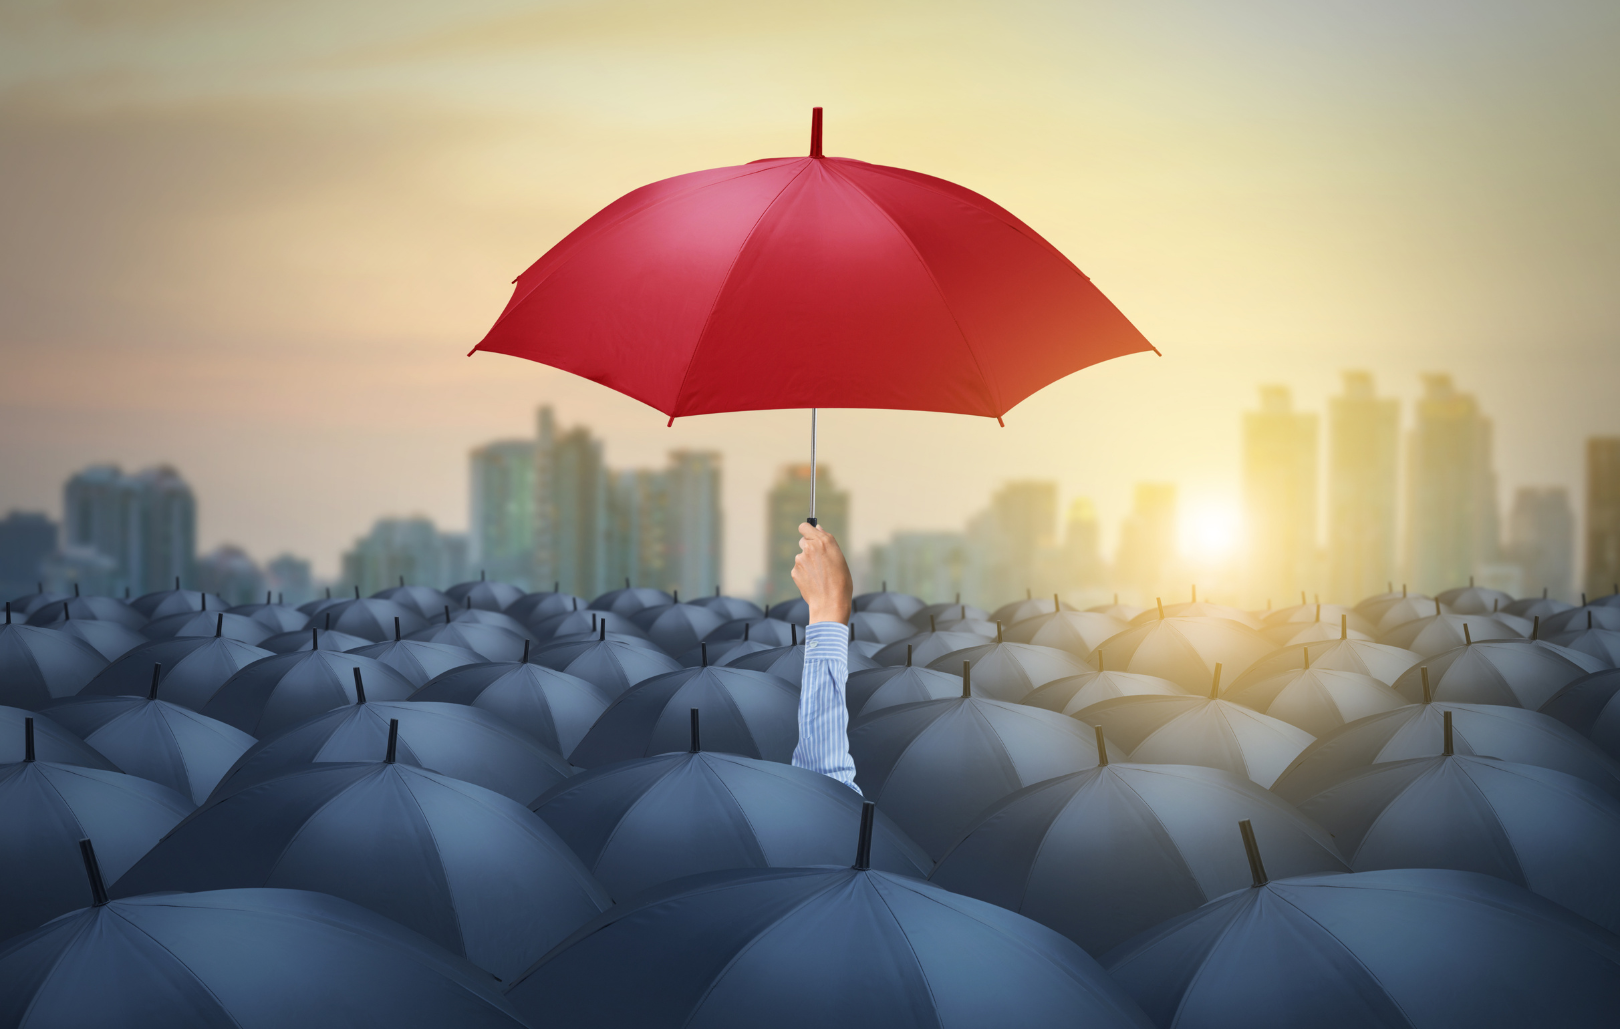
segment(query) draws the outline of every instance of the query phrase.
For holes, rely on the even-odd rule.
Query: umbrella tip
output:
[[[906,651],[906,658],[905,667],[912,667],[913,657],[913,644],[907,644]]]
[[[528,663],[530,655],[531,639],[525,637],[524,644],[524,648],[521,663]]]
[[[30,763],[36,761],[35,748],[35,723],[33,717],[26,717],[24,721],[25,750],[24,761]]]
[[[396,642],[401,639],[400,620],[398,616],[393,616],[394,632],[394,638]]]
[[[700,642],[700,666],[705,668],[708,667],[707,648],[706,642]]]
[[[963,681],[962,696],[965,700],[971,697],[971,662],[964,660],[962,677]]]
[[[1442,756],[1454,756],[1453,720],[1451,711],[1444,711],[1442,715],[1443,721],[1443,749]]]
[[[104,906],[109,902],[109,898],[91,840],[87,838],[78,841],[93,899],[93,906]]]
[[[858,871],[870,870],[872,837],[875,818],[875,802],[863,801],[856,857],[853,868]]]
[[[399,721],[396,717],[395,719],[390,719],[385,763],[391,764],[396,762]]]
[[[1420,667],[1420,674],[1422,686],[1423,702],[1426,705],[1432,703],[1432,691],[1430,683],[1429,671],[1427,665]]]
[[[695,754],[701,752],[700,739],[700,709],[693,707],[690,711],[690,746],[689,753]]]
[[[221,638],[223,629],[223,613],[217,614],[216,623],[216,627],[215,638]]]
[[[996,641],[999,644],[1003,643],[1003,636],[1002,623],[998,620],[996,623],[997,634]]]
[[[156,700],[158,692],[161,675],[162,663],[154,663],[149,691],[149,700]]]
[[[1244,819],[1239,822],[1239,826],[1250,868],[1254,887],[1263,887],[1268,881],[1250,819]]]
[[[1163,620],[1165,616],[1162,598],[1156,597],[1156,602],[1159,619]]]
[[[811,136],[809,157],[818,158],[823,157],[822,143],[823,131],[823,108],[818,106],[812,108]]]
[[[1535,615],[1533,619],[1532,633],[1530,637],[1533,641],[1538,640],[1539,636],[1539,615]]]
[[[1347,640],[1348,632],[1348,614],[1341,614],[1341,640]]]
[[[366,704],[366,698],[363,685],[361,669],[356,665],[352,670],[356,696],[356,704]]]
[[[1220,683],[1222,668],[1222,664],[1218,662],[1214,665],[1211,693],[1211,699],[1219,699],[1220,691]]]
[[[1098,758],[1098,766],[1101,767],[1105,766],[1109,763],[1106,748],[1106,743],[1103,728],[1099,725],[1094,727],[1096,747]]]

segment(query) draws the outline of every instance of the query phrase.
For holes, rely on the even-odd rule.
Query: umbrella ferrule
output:
[[[399,722],[398,718],[390,719],[385,764],[391,764],[396,763]]]
[[[1239,826],[1250,868],[1254,887],[1263,887],[1268,881],[1250,819],[1244,819],[1239,822]]]
[[[875,802],[865,801],[862,805],[862,810],[856,858],[853,868],[859,871],[869,870],[871,863],[871,847],[875,815]]]
[[[35,723],[33,717],[26,717],[24,721],[24,762],[31,763],[36,760],[35,739]]]
[[[962,696],[965,699],[971,697],[971,662],[964,660],[962,677],[963,681]]]
[[[1101,767],[1108,765],[1108,758],[1104,733],[1102,726],[1094,726],[1096,747],[1098,758],[1098,766]]]
[[[362,678],[361,669],[357,666],[352,669],[356,698],[356,703],[362,705],[366,703],[366,698]]]
[[[91,840],[86,838],[78,841],[93,899],[93,906],[99,907],[105,905],[110,901]]]
[[[149,700],[156,700],[157,698],[162,668],[162,663],[154,663],[152,671],[152,675],[149,690]]]
[[[700,739],[700,709],[693,707],[690,711],[690,748],[689,752],[695,754],[701,752]]]
[[[1444,711],[1442,715],[1443,733],[1443,747],[1442,756],[1454,756],[1454,741],[1452,711]]]

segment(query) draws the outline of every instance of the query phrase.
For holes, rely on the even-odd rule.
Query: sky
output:
[[[821,458],[852,492],[855,548],[902,529],[958,528],[1003,481],[1039,476],[1096,502],[1110,541],[1137,481],[1177,481],[1189,525],[1229,523],[1239,503],[1239,422],[1261,383],[1287,384],[1300,408],[1321,411],[1346,367],[1372,370],[1383,393],[1414,399],[1422,371],[1449,371],[1494,420],[1503,503],[1519,485],[1567,485],[1580,502],[1582,439],[1620,431],[1620,65],[1620,6],[1595,0],[1364,0],[1355,4],[1264,0],[706,3],[363,0],[7,0],[0,21],[0,507],[59,511],[62,481],[87,463],[176,464],[199,494],[201,545],[237,542],[261,560],[288,549],[335,574],[339,554],[379,516],[424,513],[449,529],[467,524],[467,451],[488,439],[529,436],[539,403],[603,436],[610,465],[653,466],[678,447],[724,451],[728,586],[749,591],[762,569],[764,494],[780,464],[807,458],[808,415],[797,411],[666,419],[592,382],[497,354],[466,355],[504,305],[513,278],[588,215],[640,184],[689,171],[805,152],[809,107],[827,108],[826,152],[928,172],[976,189],[1011,210],[1065,252],[1164,353],[1124,358],[1060,380],[995,422],[933,413],[824,412]]]

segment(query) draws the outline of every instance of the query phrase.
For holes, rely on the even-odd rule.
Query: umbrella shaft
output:
[[[813,408],[811,412],[811,442],[810,483],[809,505],[810,511],[807,521],[812,526],[817,525],[816,512],[817,445],[817,409]]]

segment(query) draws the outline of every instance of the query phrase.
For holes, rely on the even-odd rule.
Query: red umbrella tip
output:
[[[815,106],[812,110],[811,144],[809,157],[818,158],[823,157],[822,145],[823,109]]]

